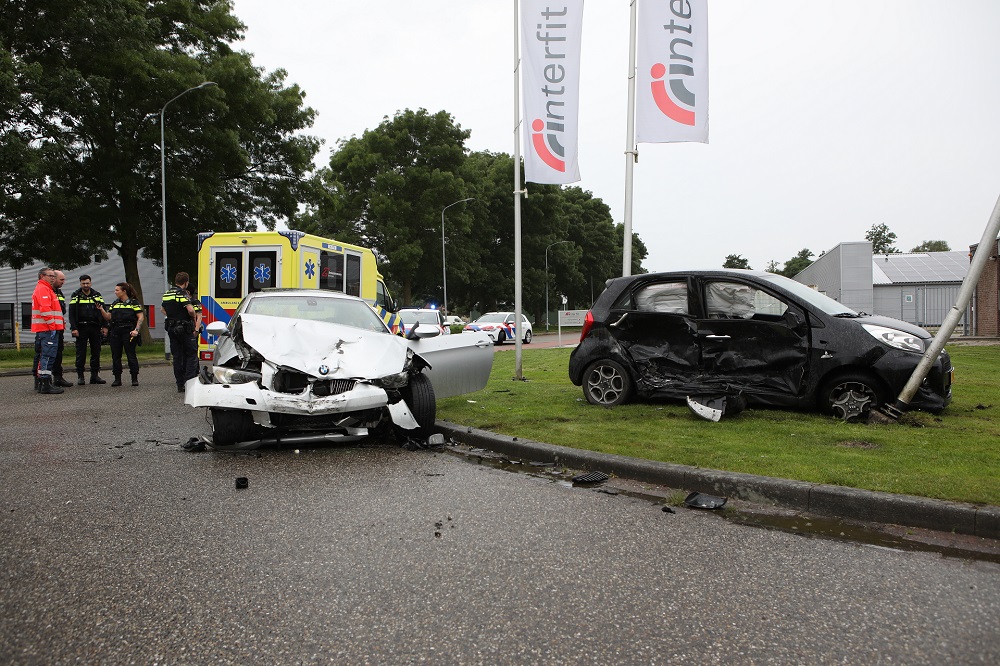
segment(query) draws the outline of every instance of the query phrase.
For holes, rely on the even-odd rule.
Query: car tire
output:
[[[824,382],[818,394],[818,405],[821,411],[847,421],[865,420],[872,410],[876,409],[886,401],[886,390],[880,380],[868,373],[852,371],[840,374]]]
[[[623,366],[617,362],[609,359],[602,359],[591,364],[584,373],[583,390],[587,399],[591,404],[609,407],[626,403],[630,400],[633,390],[632,380]]]
[[[525,331],[525,333],[523,341],[524,344],[530,344],[532,340],[532,332],[530,331]]]
[[[506,333],[502,330],[497,331],[497,338],[495,344],[500,345],[504,344],[506,337]]]
[[[436,401],[433,386],[428,376],[423,373],[419,373],[410,377],[408,385],[399,391],[418,425],[417,431],[402,431],[411,434],[415,434],[423,436],[429,434],[434,426],[436,418]]]
[[[213,445],[221,447],[228,446],[254,439],[254,424],[251,416],[246,410],[238,410],[210,408],[213,427]]]

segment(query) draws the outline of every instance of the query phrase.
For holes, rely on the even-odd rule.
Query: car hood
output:
[[[850,318],[862,324],[868,324],[882,326],[897,329],[923,339],[931,339],[933,336],[926,330],[916,325],[897,319],[885,316],[864,314],[860,316]]]
[[[251,349],[273,364],[293,369],[315,377],[326,378],[376,378],[403,371],[406,365],[408,348],[403,338],[386,333],[371,332],[342,325],[308,320],[248,314],[241,314],[233,330],[233,339],[237,346]]]

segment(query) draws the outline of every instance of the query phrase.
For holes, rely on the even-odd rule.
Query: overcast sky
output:
[[[897,247],[905,252],[925,240],[944,240],[961,251],[980,240],[1000,191],[1000,7],[998,0],[876,0],[860,3],[826,0],[772,0],[764,4],[742,0],[709,0],[710,144],[641,144],[634,174],[633,227],[649,248],[644,267],[651,271],[720,267],[727,254],[740,254],[761,270],[772,258],[781,265],[804,247],[818,254],[846,241],[861,241],[872,224],[884,223],[898,235]],[[282,67],[307,92],[306,103],[319,112],[311,133],[326,140],[320,160],[325,165],[338,140],[361,134],[402,109],[444,110],[471,133],[468,149],[514,153],[514,0],[235,0],[235,13],[248,27],[243,49],[255,54],[255,63],[269,71]],[[607,202],[617,223],[624,219],[629,0],[586,0],[583,27],[580,136],[581,187]]]

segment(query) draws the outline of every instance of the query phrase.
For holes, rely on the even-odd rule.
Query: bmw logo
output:
[[[320,374],[323,375],[327,375],[329,372],[329,367],[326,365],[320,365],[318,369]]]

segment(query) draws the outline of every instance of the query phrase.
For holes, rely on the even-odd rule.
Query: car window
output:
[[[400,319],[406,324],[421,323],[436,325],[440,325],[440,316],[437,311],[425,311],[403,310],[399,312]]]
[[[634,294],[633,301],[636,310],[644,312],[650,312],[688,315],[688,297],[686,281],[649,284]]]
[[[765,291],[743,283],[715,281],[705,284],[705,295],[706,313],[708,318],[725,319],[777,319],[788,310],[788,304]]]
[[[288,318],[292,318],[333,323],[379,332],[387,331],[384,324],[371,307],[362,301],[337,298],[326,298],[310,296],[272,296],[255,298],[246,305],[245,313]]]
[[[505,316],[501,313],[489,313],[482,316],[475,321],[478,323],[501,323],[505,321]]]

